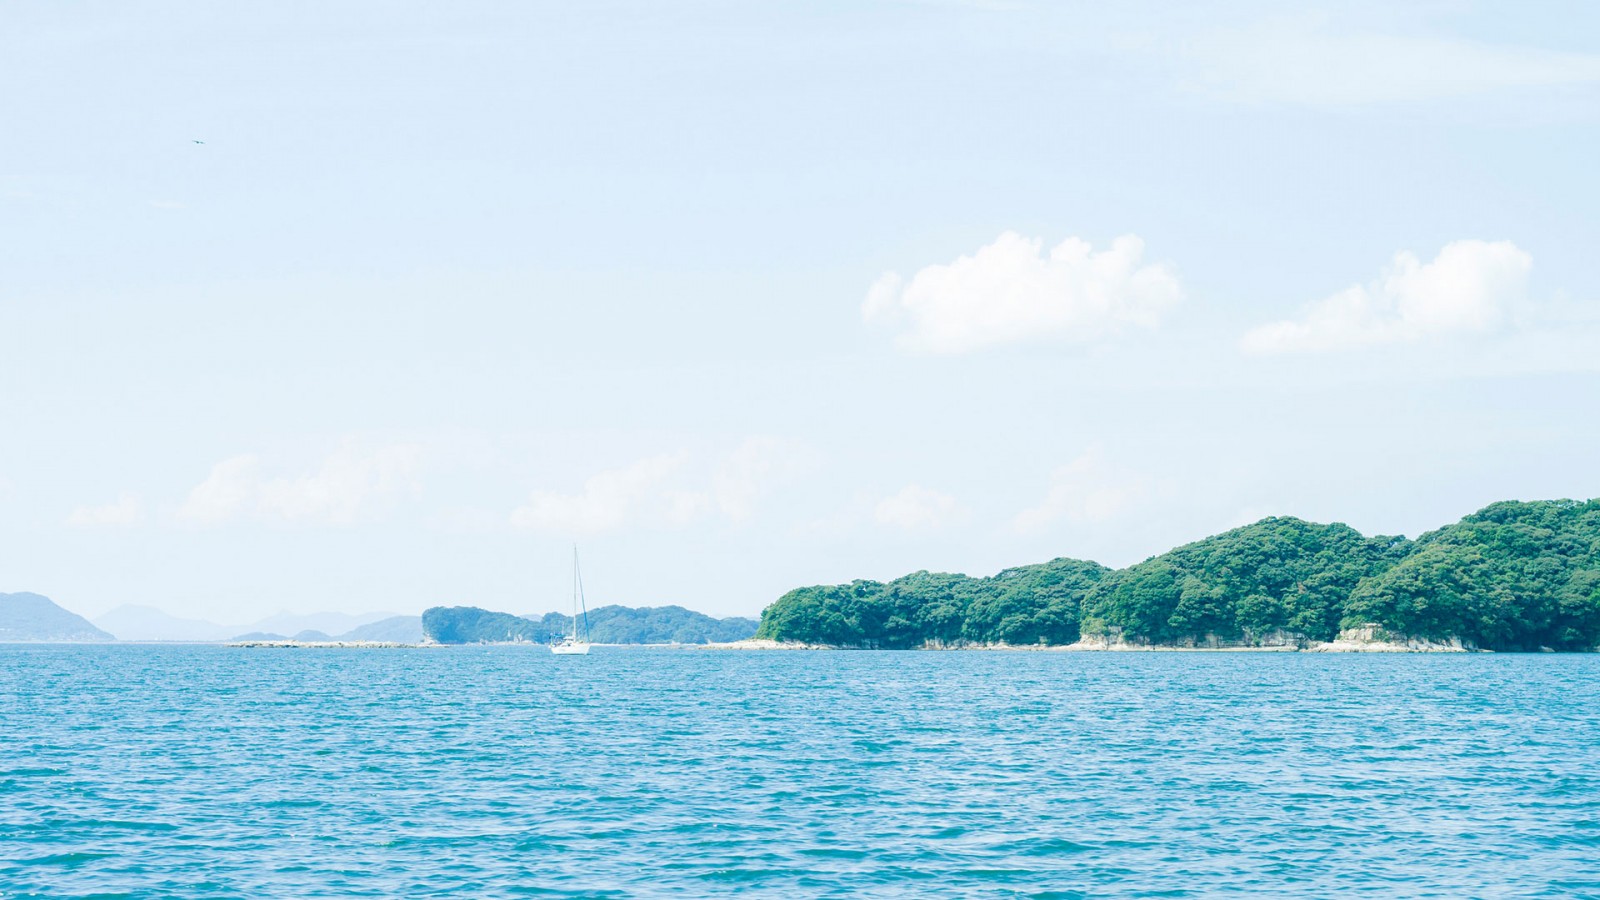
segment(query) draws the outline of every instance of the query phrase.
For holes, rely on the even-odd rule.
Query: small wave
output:
[[[18,860],[16,864],[30,866],[50,866],[71,867],[114,856],[115,854],[108,852],[80,851],[63,853]]]
[[[1099,849],[1094,845],[1081,843],[1062,838],[1015,842],[996,848],[1010,854],[1026,857],[1042,857],[1062,855],[1073,855],[1092,851]]]
[[[816,848],[803,848],[798,851],[801,855],[815,858],[832,859],[859,860],[867,858],[870,854],[866,850],[843,848],[818,847]]]

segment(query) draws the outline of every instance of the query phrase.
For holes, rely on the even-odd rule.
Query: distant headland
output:
[[[436,644],[523,642],[543,643],[569,630],[570,618],[559,613],[520,616],[464,606],[430,608],[421,616],[388,616],[334,632],[286,627],[320,618],[334,620],[344,614],[280,615],[258,623],[256,630],[242,632],[202,621],[176,619],[149,607],[123,607],[97,620],[103,624],[114,620],[118,633],[101,628],[37,593],[0,594],[0,642],[102,643],[131,640],[140,642],[221,643],[254,647],[397,647]],[[715,618],[677,606],[635,608],[611,605],[588,612],[589,635],[594,642],[612,644],[699,644],[745,640],[754,634],[758,620],[743,617]]]
[[[886,583],[863,581],[791,590],[763,611],[756,638],[770,645],[896,648],[1071,646],[1075,649],[1302,649],[1592,651],[1600,644],[1600,501],[1499,502],[1415,540],[1390,536],[1367,537],[1343,524],[1314,524],[1290,517],[1270,518],[1180,547],[1119,571],[1074,558],[1018,567],[984,578],[921,571]]]
[[[1057,648],[1092,650],[1233,649],[1263,650],[1592,651],[1600,648],[1600,499],[1497,503],[1414,540],[1396,536],[1367,537],[1347,525],[1313,523],[1290,517],[1269,518],[1179,547],[1122,570],[1068,557],[1006,570],[985,578],[921,571],[888,582],[864,581],[792,589],[763,610],[760,619],[713,617],[684,608],[604,606],[588,613],[588,636],[593,643],[886,649]],[[468,606],[437,606],[416,617],[390,617],[345,632],[251,633],[233,638],[254,645],[302,644],[332,646],[544,642],[569,630],[570,618],[559,613],[521,616]],[[0,594],[0,641],[111,641],[114,635],[36,594]]]
[[[753,637],[758,620],[742,617],[716,618],[678,606],[634,608],[612,605],[598,608],[587,613],[586,635],[591,642],[603,644],[701,644],[739,641]],[[542,616],[520,616],[465,606],[429,608],[422,615],[422,628],[429,641],[444,644],[517,642],[546,643],[570,630],[571,617],[558,613],[549,613]]]

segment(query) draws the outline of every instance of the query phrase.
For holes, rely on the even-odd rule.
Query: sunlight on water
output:
[[[1364,894],[1378,896],[1594,895],[1600,888],[1600,658],[1593,656],[1355,656],[1242,654],[754,653],[599,648],[588,658],[556,658],[540,647],[473,647],[402,651],[282,651],[197,647],[40,647],[0,646],[0,897],[713,896],[1033,897]]]

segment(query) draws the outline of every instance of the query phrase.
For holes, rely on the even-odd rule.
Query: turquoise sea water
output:
[[[554,657],[541,647],[470,647],[424,650],[256,650],[193,646],[0,647],[0,897],[1025,897],[1237,895],[1475,897],[1600,896],[1600,656],[733,652],[598,648],[589,658]]]

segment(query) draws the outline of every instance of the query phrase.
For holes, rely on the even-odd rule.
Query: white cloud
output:
[[[73,510],[67,520],[69,525],[80,527],[122,527],[136,524],[142,519],[142,506],[137,498],[131,494],[125,492],[119,494],[118,499],[112,503],[96,506],[80,506]]]
[[[1509,89],[1527,89],[1600,83],[1600,56],[1477,42],[1453,37],[1351,32],[1340,32],[1317,20],[1279,21],[1255,28],[1207,34],[1183,43],[1180,56],[1193,66],[1191,81],[1200,89],[1238,101],[1329,106],[1350,106],[1390,102],[1420,101]]]
[[[907,280],[894,272],[884,274],[870,287],[862,307],[865,320],[903,326],[897,343],[906,350],[931,353],[963,353],[1005,344],[1042,341],[1085,342],[1109,336],[1129,327],[1150,328],[1158,325],[1164,313],[1183,298],[1179,282],[1163,264],[1141,264],[1144,243],[1132,234],[1115,239],[1110,248],[1096,253],[1088,242],[1071,237],[1044,253],[1044,241],[1008,231],[970,256],[961,256],[952,263],[925,267]]]
[[[366,452],[348,440],[322,462],[316,472],[297,476],[266,475],[261,459],[253,453],[237,456],[215,464],[208,478],[192,490],[179,512],[180,518],[202,523],[217,523],[238,518],[268,519],[347,525],[372,512],[402,493],[416,490],[420,452],[411,445],[390,445]]]
[[[511,512],[513,526],[563,534],[590,534],[633,526],[664,528],[681,527],[716,516],[737,524],[751,518],[767,494],[814,466],[814,453],[802,444],[777,438],[751,436],[721,458],[696,467],[687,451],[655,456],[590,476],[575,495],[536,489],[527,503]]]
[[[1116,518],[1151,493],[1148,479],[1128,473],[1107,462],[1100,446],[1092,446],[1074,460],[1052,471],[1047,495],[1040,504],[1020,512],[1013,520],[1013,527],[1020,532],[1035,532],[1062,519],[1076,523],[1100,523]]]
[[[778,438],[761,436],[746,439],[720,463],[712,479],[712,494],[719,510],[733,521],[743,521],[752,515],[758,502],[772,490],[811,469],[816,463],[814,451],[798,442]]]
[[[697,517],[703,509],[702,498],[665,488],[665,482],[687,461],[687,454],[680,453],[646,458],[617,469],[605,471],[589,477],[578,494],[562,494],[546,491],[534,491],[526,504],[514,510],[511,516],[512,524],[519,527],[564,533],[589,534],[614,529],[638,518],[647,517],[682,523]]]
[[[1459,240],[1446,245],[1432,262],[1424,264],[1411,252],[1399,252],[1378,279],[1366,285],[1355,285],[1311,305],[1301,318],[1263,325],[1248,332],[1240,341],[1244,351],[1263,354],[1329,350],[1371,344],[1416,341],[1443,335],[1488,333],[1505,326],[1523,296],[1532,258],[1509,241]]]
[[[909,484],[894,495],[884,498],[874,508],[874,518],[881,524],[891,525],[908,530],[935,529],[962,521],[968,513],[953,496],[915,484]]]

